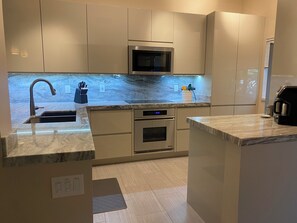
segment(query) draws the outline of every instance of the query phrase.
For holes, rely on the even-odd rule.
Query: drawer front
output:
[[[178,108],[177,111],[177,129],[189,129],[189,125],[186,121],[187,116],[188,117],[201,116],[209,116],[210,114],[210,108],[208,107],[196,107],[192,108]]]
[[[123,110],[119,111],[110,110],[106,111],[92,111],[91,110],[90,115],[92,134],[95,135],[114,134],[123,133],[131,133],[132,131],[132,111],[130,110]]]
[[[131,156],[132,152],[132,135],[130,134],[120,134],[118,135],[111,135],[97,136],[93,136],[93,139],[95,147],[95,158],[98,159],[116,158],[121,157],[126,157]]]

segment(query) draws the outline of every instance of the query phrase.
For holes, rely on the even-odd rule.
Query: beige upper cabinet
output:
[[[173,42],[173,32],[174,26],[173,21],[174,15],[172,12],[158,11],[152,11],[152,41],[163,42]]]
[[[39,0],[3,0],[3,9],[5,30],[6,50],[8,69],[9,72],[43,72],[42,40],[41,31],[40,9]]]
[[[261,58],[264,26],[263,18],[257,16],[234,13],[217,12],[208,15],[207,30],[206,65],[205,67],[207,75],[211,75],[212,83],[212,88],[211,101],[212,105],[225,105],[256,104],[258,89],[258,81]]]
[[[272,72],[271,70],[272,75],[288,75],[297,76],[297,46],[296,42],[297,38],[297,28],[296,24],[297,18],[297,1],[282,0],[284,1],[278,1],[277,11],[276,16],[275,39],[273,51],[272,66]],[[285,84],[284,82],[281,84]]]
[[[128,39],[130,40],[151,41],[152,25],[151,14],[151,10],[145,9],[139,9],[129,8],[128,11]]]
[[[206,20],[206,16],[202,15],[192,14],[179,13],[175,13],[174,16],[174,72],[176,74],[204,74],[205,50]]]
[[[127,38],[127,8],[121,7],[106,6],[94,4],[87,4],[88,28],[88,50],[89,68],[89,72],[96,73],[128,73]]]
[[[164,11],[154,11],[147,9],[128,8],[128,39],[132,41],[134,40],[139,41],[145,41],[166,42],[173,42],[173,13]]]
[[[65,1],[51,0],[42,0],[41,3],[42,23],[43,33],[44,55],[44,60],[45,72],[88,72],[87,49],[87,37],[86,4],[82,3]]]

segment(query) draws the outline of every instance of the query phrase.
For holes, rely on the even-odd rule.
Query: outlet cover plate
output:
[[[53,177],[51,178],[52,190],[52,198],[66,197],[71,196],[81,195],[84,194],[84,178],[82,174],[78,175],[76,175],[57,177]]]

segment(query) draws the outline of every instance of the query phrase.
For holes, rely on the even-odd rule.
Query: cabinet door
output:
[[[250,114],[254,114],[258,113],[256,111],[256,106],[254,105],[243,105],[239,106],[234,106],[234,115],[239,115]]]
[[[117,135],[113,135],[93,136],[93,137],[95,148],[95,158],[98,159],[114,158],[131,156],[132,154],[132,138],[131,134],[121,134]]]
[[[238,31],[239,21],[239,15],[235,13],[214,12],[208,16],[208,33],[207,38],[208,46],[211,45],[207,51],[206,56],[207,59],[206,64],[206,74],[211,75],[212,79],[212,97],[211,101],[213,105],[232,105],[234,104],[237,58]]]
[[[39,0],[28,0],[24,1],[14,0],[3,0],[3,11],[5,31],[6,51],[8,71],[13,72],[43,72],[42,38],[41,35],[40,9]]]
[[[128,8],[128,39],[130,40],[151,41],[152,39],[152,17],[151,10],[147,9]]]
[[[264,18],[258,16],[252,15],[248,15],[240,14],[238,46],[237,72],[236,79],[236,83],[235,104],[256,104],[257,100],[259,85],[258,87],[259,74],[261,67],[261,62],[263,50],[264,30]]]
[[[189,129],[189,125],[186,121],[187,117],[203,116],[207,116],[210,115],[210,108],[208,107],[195,107],[191,108],[177,108],[177,129]]]
[[[234,106],[212,106],[211,109],[211,116],[229,115],[233,115],[234,113]]]
[[[206,17],[203,15],[188,14],[180,13],[174,13],[174,48],[175,52],[174,59],[174,74],[204,74],[205,48],[206,21]]]
[[[123,133],[131,133],[132,131],[132,111],[130,110],[123,110],[119,111],[115,110],[109,110],[107,111],[91,111],[90,114],[90,120],[92,132],[93,135],[114,134]]]
[[[88,47],[89,71],[96,73],[128,73],[127,52],[127,8],[121,7],[105,6],[93,4],[87,4],[88,18]]]
[[[179,151],[188,151],[189,149],[189,130],[177,130],[177,137],[176,150]]]
[[[281,75],[290,76],[292,75],[295,79],[297,72],[297,60],[296,56],[297,48],[296,40],[297,38],[297,25],[296,27],[297,15],[296,11],[297,5],[297,1],[290,1],[278,1],[276,20],[277,21],[275,29],[275,43],[273,51],[272,70],[272,75]],[[281,85],[286,83],[286,77],[278,84]]]
[[[87,39],[86,16],[86,4],[83,3],[51,0],[41,0],[43,37],[44,49],[44,63],[46,72],[88,72],[87,53]]]
[[[173,14],[172,12],[160,11],[152,11],[152,41],[163,42],[173,42]]]

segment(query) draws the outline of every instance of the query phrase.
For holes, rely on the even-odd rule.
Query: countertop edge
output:
[[[95,153],[94,149],[89,151],[81,151],[65,153],[47,154],[43,154],[31,156],[8,157],[3,157],[3,166],[6,167],[18,167],[27,165],[38,164],[42,164],[61,163],[73,161],[76,161],[91,160],[95,158]]]
[[[281,134],[273,136],[265,136],[251,137],[241,138],[232,134],[230,134],[226,132],[207,125],[196,120],[194,120],[190,117],[191,118],[187,118],[187,121],[190,125],[208,133],[212,135],[217,136],[222,139],[226,141],[228,141],[235,144],[240,147],[251,146],[253,145],[264,144],[278,143],[289,142],[297,141],[297,133],[295,134],[285,134],[283,135]]]
[[[88,110],[92,111],[101,110],[122,110],[137,109],[141,109],[160,108],[178,108],[197,107],[209,107],[212,105],[208,102],[186,102],[180,103],[176,102],[172,102],[170,103],[162,103],[148,104],[144,103],[136,104],[114,105],[86,105],[87,109]]]

